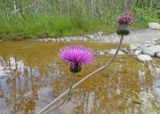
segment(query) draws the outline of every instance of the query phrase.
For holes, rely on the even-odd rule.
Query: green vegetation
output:
[[[144,0],[143,2],[139,0],[93,0],[87,1],[89,0],[22,0],[15,0],[15,2],[12,0],[4,0],[0,2],[0,39],[5,40],[18,40],[31,38],[54,37],[70,36],[91,33],[101,30],[101,31],[110,32],[115,31],[116,24],[116,20],[117,16],[121,14],[124,10],[128,9],[132,10],[135,17],[135,24],[132,29],[137,29],[146,27],[149,21],[160,21],[159,13],[160,14],[160,0]]]

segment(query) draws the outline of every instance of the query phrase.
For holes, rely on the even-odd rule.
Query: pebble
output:
[[[87,38],[84,38],[83,41],[87,41]]]
[[[70,39],[66,39],[66,42],[70,42],[71,40]]]
[[[154,29],[160,29],[160,24],[156,22],[151,22],[149,23],[148,24],[149,28]]]
[[[90,40],[91,39],[94,39],[95,38],[94,35],[89,35]]]
[[[151,46],[143,48],[142,51],[142,53],[152,56],[155,56],[156,53],[160,52],[160,45],[151,45]]]
[[[105,53],[102,51],[99,52],[100,55],[104,55]]]
[[[59,40],[61,39],[56,39],[57,42],[61,41]]]
[[[160,52],[158,52],[157,54],[156,52],[156,57],[160,58]]]
[[[54,38],[51,40],[54,42],[57,40]]]
[[[110,55],[114,55],[115,54],[117,49],[112,49],[107,53]],[[125,55],[125,53],[121,51],[120,52],[119,50],[118,55]]]
[[[130,50],[136,50],[140,48],[140,44],[130,44],[129,47]]]
[[[63,38],[58,39],[62,42],[65,41]]]
[[[150,61],[152,61],[152,57],[148,55],[141,54],[137,56],[137,59],[143,62]]]
[[[140,55],[142,52],[142,50],[137,50],[133,53],[137,56]]]

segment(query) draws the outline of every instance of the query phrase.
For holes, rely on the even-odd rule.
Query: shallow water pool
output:
[[[68,65],[63,64],[58,57],[57,53],[59,48],[66,45],[75,44],[79,44],[88,46],[96,50],[99,50],[115,48],[116,46],[112,44],[108,44],[104,45],[97,43],[87,43],[82,42],[66,43],[65,42],[61,43],[60,42],[48,43],[32,41],[21,41],[19,42],[0,42],[0,114],[33,114],[37,113],[41,109],[57,97],[57,96],[68,88],[70,81],[72,76],[68,70]],[[160,66],[157,61],[149,63],[142,63],[138,61],[134,58],[127,55],[118,56],[115,61],[110,67],[92,77],[73,90],[69,101],[64,104],[63,106],[58,109],[50,112],[56,114],[114,114],[156,114],[156,111],[159,110],[160,104],[160,86],[159,82],[160,78],[159,70],[157,70]],[[76,81],[80,80],[85,76],[101,66],[111,57],[109,56],[96,56],[95,61],[90,65],[84,66],[84,70],[77,76]]]

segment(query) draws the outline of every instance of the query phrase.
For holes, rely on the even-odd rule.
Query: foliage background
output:
[[[130,10],[133,12],[135,19],[135,24],[132,29],[140,29],[146,27],[148,22],[155,21],[159,22],[160,18],[160,0],[4,0],[0,2],[0,39],[5,40],[18,40],[31,38],[54,37],[71,36],[76,35],[80,35],[88,33],[92,33],[100,30],[109,33],[115,30],[116,20],[117,16],[121,14],[125,10]]]

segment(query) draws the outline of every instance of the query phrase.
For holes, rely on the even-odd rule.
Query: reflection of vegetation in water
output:
[[[45,68],[44,69],[43,73],[39,73],[41,72],[39,68],[38,67],[34,68],[31,67],[27,65],[21,60],[15,60],[15,58],[14,57],[10,57],[8,61],[6,63],[1,57],[1,59],[6,68],[7,67],[8,71],[6,75],[4,73],[3,77],[0,76],[1,77],[0,84],[0,94],[2,99],[5,102],[0,105],[6,105],[9,107],[6,109],[1,109],[3,113],[8,114],[12,113],[13,114],[21,113],[26,114],[35,114],[35,112],[36,104],[39,99],[38,94],[38,90],[44,87],[49,86],[53,83],[53,79],[56,78],[62,74],[59,74],[56,69],[56,63],[49,65]]]
[[[157,109],[158,105],[156,106],[152,105],[151,103],[147,104],[146,101],[144,101],[139,98],[134,97],[126,93],[123,94],[125,95],[133,100],[133,101],[142,105],[146,108],[158,114],[160,114],[160,111],[158,110]],[[135,92],[136,96],[141,97],[136,93]]]
[[[25,67],[23,62],[21,61],[17,61],[12,57],[11,57],[8,62],[9,62],[7,66],[8,68],[9,66],[8,70],[10,70],[10,73],[8,73],[8,76],[3,79],[1,79],[2,92],[4,96],[3,96],[6,100],[7,102],[5,103],[9,105],[8,111],[4,110],[5,113],[10,113],[15,114],[20,112],[27,113],[28,113],[29,110],[32,113],[34,113],[35,101],[37,99],[35,99],[37,91],[37,87],[36,84],[35,79],[32,79],[37,76],[35,74],[33,78],[33,76],[32,74],[36,72],[30,71],[34,69],[27,68],[23,68]],[[4,64],[6,64],[5,62]],[[3,80],[3,84],[2,82]]]
[[[61,47],[71,43],[48,43],[32,42],[29,41],[25,42],[7,42],[5,43],[1,42],[0,49],[0,53],[7,69],[9,75],[3,79],[1,79],[1,88],[5,88],[6,92],[4,89],[0,89],[0,95],[2,100],[3,97],[3,105],[8,104],[9,108],[7,108],[7,111],[13,111],[15,114],[18,113],[34,114],[38,110],[43,107],[47,104],[62,92],[68,88],[70,80],[70,73],[68,70],[68,66],[59,64],[60,62],[57,55],[57,50]],[[80,85],[77,89],[73,90],[73,95],[72,99],[77,108],[75,108],[75,113],[79,114],[84,113],[88,111],[94,114],[119,113],[124,113],[128,114],[133,113],[143,114],[148,112],[152,114],[152,112],[145,108],[139,103],[134,101],[128,97],[124,96],[124,92],[132,95],[133,91],[142,96],[146,95],[150,95],[154,96],[154,100],[149,101],[154,105],[159,106],[159,102],[160,94],[156,91],[160,90],[154,85],[154,81],[159,80],[158,75],[154,75],[154,70],[150,73],[148,65],[153,66],[147,63],[143,65],[138,61],[134,58],[130,57],[126,55],[121,55],[123,56],[118,56],[114,63],[110,66],[108,70],[105,70]],[[105,63],[111,56],[96,56],[94,63],[89,66],[84,66],[84,70],[78,75],[76,81],[80,80],[82,78]],[[86,45],[96,50],[116,48],[111,44],[82,43],[77,43],[76,44]],[[51,86],[51,95],[44,98],[46,100],[42,107],[39,107],[41,99],[42,100],[40,96],[46,95],[48,90],[44,91],[43,87]],[[15,61],[21,63],[20,67],[24,66],[22,71],[17,67],[12,67],[11,71],[11,61],[13,62],[16,57]],[[2,81],[8,85],[2,86]],[[45,93],[42,95],[43,91]],[[155,65],[159,64],[155,63]],[[42,93],[39,92],[42,91]]]
[[[150,74],[150,71],[148,67],[148,64],[142,64],[136,60],[125,56],[120,56],[117,60],[108,71],[104,71],[96,76],[97,77],[93,77],[86,82],[81,85],[77,90],[75,90],[77,93],[75,96],[75,102],[78,102],[77,108],[75,109],[75,113],[79,114],[81,111],[81,113],[85,113],[89,110],[91,110],[91,113],[95,114],[112,113],[127,113],[125,114],[132,113],[147,113],[154,114],[151,109],[151,111],[141,105],[140,104],[133,101],[128,97],[125,96],[124,93],[128,93],[133,94],[133,91],[136,91],[143,99],[144,93],[147,97],[147,95],[151,95],[149,98],[152,99],[153,97],[150,97],[154,95],[154,100],[152,104],[157,106],[158,108],[159,106],[159,100],[158,100],[160,95],[158,92],[159,89],[153,85],[154,80],[156,80],[155,76]],[[115,69],[116,65],[118,70],[115,73]],[[94,66],[98,66],[95,64],[99,64],[99,62],[98,63],[94,63],[93,67]],[[91,104],[90,105],[90,100],[91,98],[93,104]],[[148,100],[144,98],[145,102],[148,102]],[[102,57],[101,59],[96,58],[98,59],[97,61],[101,61]],[[88,72],[85,72],[82,76],[86,74]],[[89,72],[90,69],[85,69]],[[88,107],[89,103],[90,107],[89,109]],[[116,63],[119,62],[118,66]],[[92,96],[93,93],[93,98],[89,96]],[[81,93],[79,96],[78,92],[79,93]],[[157,91],[154,90],[157,89]]]

